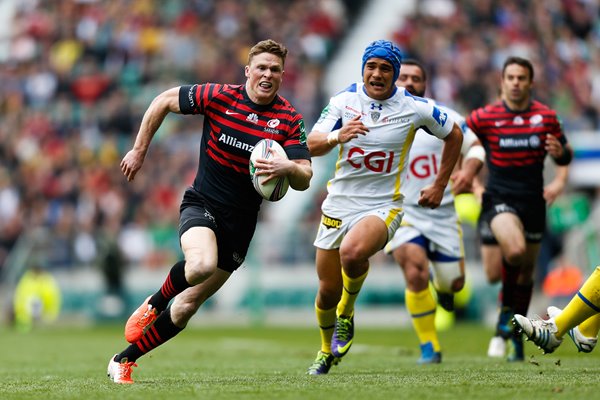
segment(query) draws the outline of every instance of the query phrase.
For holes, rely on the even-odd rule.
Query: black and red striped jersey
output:
[[[554,110],[543,104],[534,100],[525,111],[516,112],[509,109],[503,101],[498,101],[473,111],[466,120],[467,124],[475,133],[482,143],[486,151],[486,163],[489,172],[486,187],[486,191],[493,193],[528,196],[532,195],[539,196],[543,195],[543,168],[546,155],[545,145],[547,134],[552,134],[564,145],[567,141],[566,137],[563,132],[562,125]]]
[[[179,103],[182,114],[203,114],[204,118],[198,170],[193,184],[194,188],[204,196],[222,206],[239,210],[258,211],[262,198],[254,189],[249,174],[249,158],[255,144],[263,138],[273,139],[283,146],[289,159],[310,159],[303,118],[286,99],[278,95],[270,105],[259,105],[252,102],[246,92],[244,85],[208,84],[181,86],[179,93]]]

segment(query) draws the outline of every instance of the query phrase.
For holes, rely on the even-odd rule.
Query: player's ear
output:
[[[249,78],[250,70],[250,66],[248,65],[246,65],[244,71],[245,69],[245,77],[248,78]]]

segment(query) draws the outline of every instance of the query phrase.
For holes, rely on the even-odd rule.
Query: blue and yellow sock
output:
[[[411,317],[413,325],[418,337],[420,343],[423,344],[428,342],[432,343],[434,351],[439,353],[441,348],[435,326],[436,302],[429,288],[419,292],[413,292],[407,289],[405,291],[405,298],[407,309]]]

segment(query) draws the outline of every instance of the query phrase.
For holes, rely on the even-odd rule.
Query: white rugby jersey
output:
[[[390,98],[383,100],[375,100],[367,96],[362,81],[352,85],[332,98],[311,131],[328,132],[338,129],[356,116],[361,114],[361,120],[370,131],[365,135],[339,145],[334,177],[328,183],[328,195],[323,205],[323,209],[341,207],[362,210],[376,205],[397,203],[401,207],[403,198],[402,192],[404,188],[409,151],[418,129],[424,128],[440,139],[445,138],[452,129],[454,121],[447,113],[425,99],[411,95],[403,88],[399,87]]]
[[[416,135],[411,149],[409,155],[407,178],[403,191],[405,197],[404,204],[407,207],[413,206],[420,207],[418,204],[421,189],[434,182],[436,176],[440,168],[443,142],[427,133],[426,131],[419,129]],[[433,99],[426,98],[427,101],[435,105],[441,110],[449,115],[460,128],[464,136],[461,151],[464,158],[470,146],[476,139],[475,133],[466,126],[465,118],[455,111],[447,107],[436,104]],[[441,204],[441,206],[453,203],[453,196],[451,192],[451,185],[449,184],[446,188]]]

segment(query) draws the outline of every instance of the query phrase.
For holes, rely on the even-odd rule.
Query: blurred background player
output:
[[[42,324],[49,323],[55,320],[59,316],[62,300],[61,291],[55,279],[50,272],[45,269],[38,263],[31,266],[23,275],[19,280],[15,290],[13,302],[14,312],[14,322],[17,329],[25,332],[29,331],[37,324]]]
[[[524,359],[521,335],[516,334],[511,321],[515,313],[526,315],[532,295],[534,271],[546,222],[546,202],[544,198],[543,171],[545,158],[548,153],[558,165],[569,165],[573,155],[555,111],[532,98],[534,71],[530,61],[519,57],[509,57],[503,64],[501,79],[501,100],[473,111],[467,119],[467,124],[479,138],[486,151],[487,181],[483,195],[480,233],[482,240],[482,252],[488,251],[488,246],[494,246],[494,251],[499,252],[502,260],[502,271],[501,307],[494,342],[511,340],[507,357],[509,361],[520,361]]]
[[[321,332],[321,348],[314,362],[309,368],[309,374],[325,374],[336,361],[347,353],[353,341],[354,329],[354,304],[369,270],[369,258],[384,247],[400,224],[402,216],[402,185],[406,177],[407,155],[418,127],[423,126],[438,138],[444,140],[440,170],[433,184],[422,189],[418,202],[422,207],[435,208],[439,206],[452,171],[459,157],[463,137],[461,130],[447,114],[432,104],[410,95],[405,89],[396,87],[402,57],[399,49],[389,41],[379,40],[371,43],[365,50],[362,59],[362,81],[353,84],[332,98],[308,136],[308,145],[313,157],[326,154],[339,145],[339,153],[334,177],[327,183],[328,194],[322,205],[322,216],[315,242],[317,272],[319,280],[319,288],[315,303],[317,319]]]
[[[549,320],[529,319],[523,315],[515,314],[514,322],[523,333],[546,353],[552,353],[562,342],[563,337],[567,332],[579,351],[588,353],[592,351],[597,343],[597,338],[600,327],[600,266],[598,266],[573,297],[563,311],[553,306],[548,307]]]
[[[181,331],[205,300],[212,296],[244,261],[255,228],[262,199],[254,189],[249,176],[249,159],[252,148],[260,140],[267,137],[276,140],[285,148],[289,161],[272,152],[273,158],[256,160],[257,175],[266,175],[270,180],[280,176],[288,176],[291,188],[305,191],[309,186],[312,172],[302,116],[278,93],[282,80],[287,49],[283,45],[272,40],[263,40],[250,49],[245,69],[246,85],[210,84],[182,86],[167,90],[155,98],[144,115],[133,149],[129,151],[121,162],[121,169],[130,182],[142,166],[152,138],[168,113],[204,114],[204,132],[201,143],[199,166],[193,186],[187,189],[182,202],[179,229],[180,242],[185,258],[173,266],[161,288],[147,299],[130,317],[125,328],[125,338],[131,345],[110,359],[107,374],[115,383],[132,384],[131,370],[138,358],[169,340]]]
[[[463,288],[465,280],[464,250],[462,240],[462,231],[455,208],[453,192],[458,193],[472,191],[472,183],[481,166],[485,156],[483,148],[472,131],[466,126],[464,118],[455,111],[438,104],[439,109],[449,114],[460,127],[464,136],[461,151],[463,157],[462,167],[452,175],[451,184],[446,187],[442,201],[439,207],[433,210],[420,207],[418,201],[421,188],[433,183],[440,168],[440,156],[444,143],[420,128],[417,132],[409,154],[407,181],[403,188],[404,199],[403,208],[404,214],[401,225],[385,248],[386,253],[391,253],[403,271],[406,283],[405,298],[407,309],[420,342],[421,356],[418,360],[419,364],[437,363],[441,362],[441,348],[435,325],[436,307],[438,302],[447,312],[454,310],[454,294]],[[423,97],[426,91],[427,77],[424,67],[417,60],[403,59],[399,77],[396,84],[415,96]],[[430,289],[430,263],[433,271],[433,286],[437,293],[437,302]],[[436,104],[432,99],[423,99],[432,104]],[[473,162],[472,157],[479,161]]]
[[[502,281],[503,268],[502,261],[502,254],[499,246],[482,244],[481,251],[482,263],[488,284],[493,285]],[[554,177],[552,181],[544,187],[544,197],[547,206],[551,206],[554,202],[565,190],[568,178],[569,166],[564,166],[556,165],[554,169]],[[500,326],[505,324],[505,319],[509,316],[505,316],[500,323],[496,327],[496,332],[489,342],[488,353],[488,357],[501,358],[506,355],[507,341],[500,332]],[[480,202],[484,191],[483,187],[477,178],[474,181],[474,190]],[[549,230],[545,230],[540,247],[540,252],[543,251],[544,243]],[[500,291],[498,298],[500,308],[502,308],[502,291]]]

